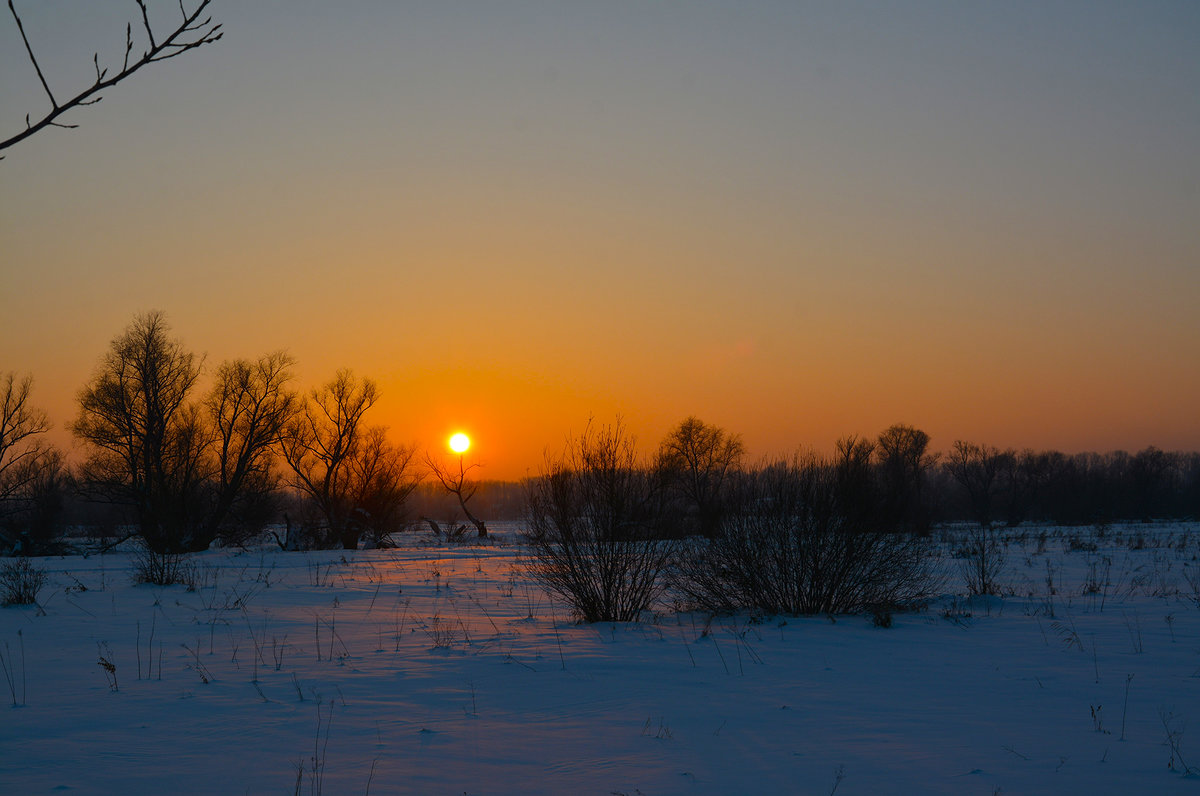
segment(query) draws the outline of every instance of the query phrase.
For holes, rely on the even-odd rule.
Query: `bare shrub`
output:
[[[969,534],[963,549],[960,565],[969,593],[973,595],[993,595],[999,592],[999,578],[1006,560],[1005,549],[997,533],[989,527],[980,527]]]
[[[27,605],[36,604],[38,595],[46,582],[46,575],[44,571],[36,567],[26,558],[20,558],[0,566],[0,605]]]
[[[912,535],[864,530],[845,522],[836,499],[836,475],[833,468],[813,457],[777,463],[748,474],[742,482],[739,508],[726,517],[716,538],[697,544],[678,560],[676,585],[682,594],[701,607],[716,611],[749,609],[770,614],[847,613],[910,604],[927,596],[932,588],[926,546]]]
[[[638,460],[634,441],[618,423],[597,429],[590,425],[578,439],[571,442],[562,456],[547,463],[547,473],[527,482],[528,542],[530,548],[529,571],[546,590],[566,600],[585,622],[636,620],[661,594],[665,586],[663,576],[675,553],[675,543],[657,538],[662,499],[654,477]]]
[[[137,554],[133,562],[133,578],[135,582],[161,586],[180,584],[190,586],[194,583],[195,577],[194,569],[183,554],[158,552],[146,546]]]

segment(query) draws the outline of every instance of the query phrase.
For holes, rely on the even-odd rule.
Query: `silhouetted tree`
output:
[[[112,342],[94,377],[79,396],[80,412],[71,430],[88,448],[81,472],[87,488],[102,499],[131,508],[141,536],[152,552],[174,554],[206,548],[199,532],[207,518],[205,488],[212,473],[205,454],[211,439],[199,409],[186,401],[200,374],[200,361],[177,339],[171,338],[164,316],[157,311],[140,316]]]
[[[668,433],[660,445],[657,457],[657,466],[670,492],[683,501],[684,513],[683,533],[699,533],[710,537],[715,533],[726,507],[729,488],[741,465],[745,449],[740,437],[716,426],[707,424],[693,416],[689,416]]]
[[[1139,451],[1133,458],[1129,465],[1130,515],[1138,519],[1148,520],[1167,517],[1170,513],[1165,495],[1171,487],[1172,476],[1178,468],[1179,455],[1165,452],[1152,446]]]
[[[1200,519],[1200,452],[1192,452],[1185,454],[1181,454],[1178,461],[1179,483],[1174,510],[1174,516],[1183,518]]]
[[[180,1],[178,7],[182,17],[175,28],[156,31],[150,20],[151,13],[145,0],[135,0],[140,8],[142,21],[137,38],[141,39],[144,33],[144,44],[135,44],[134,24],[128,24],[121,69],[114,72],[100,66],[98,53],[94,54],[95,79],[93,83],[64,101],[59,101],[50,87],[13,1],[8,0],[8,7],[22,39],[34,70],[50,103],[50,110],[34,120],[26,113],[25,130],[0,141],[0,151],[49,127],[74,128],[78,125],[59,122],[61,115],[74,108],[94,104],[101,100],[101,92],[115,85],[146,65],[166,60],[193,49],[215,42],[222,38],[221,25],[213,23],[211,17],[202,17],[202,13],[212,0],[200,0],[193,11],[188,12]],[[145,46],[140,57],[130,60],[135,46]]]
[[[1056,512],[1054,518],[1057,523],[1067,525],[1110,522],[1114,516],[1114,505],[1116,497],[1105,483],[1112,469],[1102,456],[1091,451],[1064,457],[1052,483],[1052,496],[1055,500]],[[1122,468],[1124,464],[1118,464],[1116,468]]]
[[[464,456],[459,454],[457,470],[439,461],[430,454],[426,454],[425,465],[447,494],[454,496],[462,512],[476,529],[477,537],[484,539],[488,534],[485,522],[477,518],[470,510],[468,504],[479,488],[479,482],[468,478],[468,473],[480,465],[473,463],[469,466],[464,466]]]
[[[909,425],[896,424],[879,434],[875,451],[883,487],[882,500],[883,520],[888,526],[910,530],[925,530],[928,526],[929,518],[928,508],[924,502],[923,485],[926,472],[937,460],[937,455],[927,453],[930,438],[928,434]]]
[[[29,404],[33,381],[30,375],[18,380],[13,372],[0,375],[0,548],[12,549],[25,554],[41,553],[54,534],[56,518],[61,511],[66,475],[61,452],[43,441],[42,437],[51,428],[45,413]]]
[[[946,468],[965,493],[970,514],[981,527],[990,529],[993,519],[994,505],[1015,464],[1015,454],[1010,451],[1001,451],[995,447],[956,440],[946,460]]]
[[[361,534],[361,526],[354,517],[355,503],[354,461],[366,436],[362,418],[379,397],[377,383],[365,377],[360,382],[350,370],[340,370],[330,382],[312,391],[283,433],[281,446],[284,457],[293,474],[292,485],[310,500],[320,517],[323,526],[317,538],[305,542],[324,546],[338,543],[345,549],[355,549]]]
[[[878,523],[880,512],[878,491],[871,461],[876,445],[870,440],[853,435],[837,439],[835,449],[834,470],[837,505],[847,527],[866,530]]]
[[[17,504],[29,484],[36,476],[39,469],[38,463],[48,449],[39,439],[51,428],[45,413],[29,404],[29,398],[32,388],[32,379],[29,375],[18,381],[14,372],[9,372],[0,376],[0,517],[17,509]]]
[[[143,540],[153,554],[174,555],[206,549],[219,534],[235,544],[260,531],[274,513],[277,479],[273,472],[273,449],[295,408],[296,398],[287,391],[292,359],[280,351],[256,359],[225,362],[217,370],[211,391],[200,401],[189,401],[201,373],[201,361],[172,336],[162,312],[139,316],[111,345],[92,380],[79,396],[80,414],[71,429],[88,449],[80,477],[86,493],[130,510]]]
[[[239,359],[223,363],[217,371],[214,385],[204,401],[204,410],[214,432],[215,480],[215,501],[205,533],[209,542],[218,534],[230,542],[239,543],[259,532],[275,513],[275,495],[279,481],[273,467],[274,453],[288,423],[294,418],[299,402],[297,396],[288,389],[295,360],[282,351],[265,355],[254,361]]]
[[[999,579],[1005,560],[1005,549],[992,526],[994,507],[999,494],[1015,467],[1016,455],[1010,451],[1001,451],[995,447],[956,440],[945,462],[945,468],[964,493],[969,514],[979,527],[967,536],[961,567],[969,592],[973,594],[996,594],[999,587]]]
[[[25,509],[18,515],[21,521],[16,526],[23,534],[20,553],[28,555],[59,554],[66,549],[61,540],[63,529],[62,524],[67,502],[74,491],[74,480],[66,464],[63,452],[56,448],[48,448],[38,464],[35,476],[26,489]]]
[[[1000,510],[1006,524],[1014,528],[1027,518],[1037,499],[1038,484],[1034,476],[1033,463],[1036,459],[1037,454],[1028,448],[1018,453],[1014,452],[1006,487],[1000,494],[1001,503]]]
[[[351,461],[350,475],[356,515],[355,520],[372,545],[377,547],[383,544],[388,534],[400,529],[409,523],[404,510],[408,500],[421,479],[414,463],[416,447],[396,445],[388,441],[386,427],[376,426],[367,430]]]
[[[490,523],[497,520],[502,521],[517,522],[526,518],[525,482],[516,482],[480,479],[476,490],[471,499],[472,513]],[[453,525],[462,517],[461,508],[455,496],[447,492],[440,482],[435,479],[421,482],[413,492],[410,501],[412,515],[427,521],[432,518],[437,525],[444,521]]]

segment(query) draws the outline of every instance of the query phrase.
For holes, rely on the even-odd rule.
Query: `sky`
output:
[[[551,2],[212,2],[223,40],[142,71],[65,118],[79,129],[48,129],[5,151],[0,166],[0,372],[30,373],[59,443],[69,447],[75,400],[109,343],[138,313],[158,309],[207,366],[286,348],[297,360],[297,386],[313,387],[344,367],[377,380],[383,397],[368,417],[399,441],[441,451],[451,431],[470,432],[484,478],[530,475],[588,423],[621,420],[647,451],[689,414],[742,435],[752,458],[831,448],[845,434],[873,435],[897,421],[922,427],[940,450],[961,439],[1001,446],[1079,450],[1200,449],[1200,4],[1189,2]],[[65,97],[94,79],[93,55],[115,68],[135,3],[16,2],[52,90]],[[48,105],[10,16],[0,17],[0,139],[18,132]],[[153,19],[166,29],[179,8],[152,2]]]

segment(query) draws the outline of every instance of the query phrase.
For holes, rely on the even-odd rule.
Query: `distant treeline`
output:
[[[1165,452],[1152,446],[1132,454],[1124,451],[1066,454],[1058,451],[1004,450],[959,441],[945,454],[892,462],[890,454],[868,454],[864,447],[878,442],[849,439],[840,442],[836,456],[816,461],[828,468],[839,490],[843,511],[856,516],[857,522],[891,528],[921,528],[946,521],[1012,525],[1029,522],[1075,525],[1136,521],[1200,519],[1200,452]],[[520,482],[482,481],[472,504],[488,521],[519,521],[525,518],[527,484]],[[411,497],[412,515],[453,522],[461,517],[455,500],[436,484],[423,483]],[[695,499],[678,507],[689,530],[702,531],[701,511]],[[730,484],[771,464],[747,465],[740,463],[728,476]],[[713,473],[694,472],[693,486],[713,479]],[[920,489],[909,480],[913,471],[920,470]],[[662,472],[664,487],[673,479],[671,474]]]
[[[938,520],[998,521],[1012,526],[1026,520],[1067,525],[1091,524],[1121,521],[1200,519],[1200,452],[1167,452],[1151,446],[1133,454],[1123,451],[1067,455],[1057,451],[998,451],[989,448],[984,456],[970,456],[963,463],[958,444],[930,475],[933,517]]]
[[[827,470],[836,485],[842,512],[853,516],[856,523],[895,529],[920,529],[944,522],[1016,525],[1025,522],[1073,525],[1134,521],[1200,519],[1200,452],[1165,452],[1152,446],[1132,454],[1124,451],[1066,454],[1058,451],[1006,450],[959,441],[944,454],[930,454],[920,446],[931,442],[920,430],[896,425],[878,439],[844,438],[832,457],[808,457]],[[691,417],[675,430],[683,429],[685,456],[679,453],[673,465],[663,454],[645,464],[648,471],[656,470],[664,491],[674,493],[680,529],[700,533],[713,528],[721,510],[706,500],[706,492],[730,501],[737,481],[774,465],[770,462],[746,465],[741,454],[729,457],[728,443],[736,438]],[[471,504],[488,521],[519,521],[526,518],[527,482],[484,481]],[[462,520],[456,500],[437,484],[425,482],[411,496],[409,514],[451,524]],[[695,444],[697,436],[712,436],[707,444]],[[726,444],[725,461],[715,451]]]
[[[207,549],[214,542],[237,545],[271,532],[287,550],[388,543],[389,535],[425,525],[438,533],[487,535],[487,521],[526,521],[537,512],[538,494],[572,506],[578,497],[559,493],[577,472],[604,473],[604,478],[586,481],[626,491],[621,510],[661,538],[718,537],[727,518],[759,513],[779,472],[801,472],[809,496],[795,505],[817,506],[850,531],[924,531],[936,522],[970,520],[984,527],[1030,521],[1076,524],[1137,520],[1200,518],[1200,454],[1157,450],[1077,454],[1007,450],[959,440],[943,454],[931,452],[929,434],[909,425],[895,424],[873,437],[845,436],[830,456],[808,454],[750,464],[740,436],[694,417],[685,418],[649,451],[641,451],[619,424],[603,431],[589,426],[541,476],[516,484],[473,479],[476,465],[395,444],[386,429],[365,419],[380,395],[374,382],[344,370],[307,393],[292,389],[292,360],[284,351],[218,364],[206,393],[197,389],[203,361],[172,336],[161,312],[139,316],[112,342],[78,399],[79,411],[70,428],[84,455],[78,466],[68,466],[63,452],[44,442],[49,420],[30,400],[32,378],[0,373],[0,552],[55,552],[70,527],[86,526],[103,536],[137,535],[155,554],[174,555]],[[603,460],[614,448],[621,451],[620,461]]]

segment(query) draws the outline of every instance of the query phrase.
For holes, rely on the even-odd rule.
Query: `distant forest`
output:
[[[967,522],[1013,526],[1026,522],[1074,526],[1136,521],[1200,519],[1200,452],[1166,452],[1151,446],[1132,454],[1125,451],[1067,454],[1057,451],[1005,450],[959,442],[948,454],[927,457],[921,475],[920,498],[908,518],[910,525]],[[904,516],[894,499],[890,507],[887,500],[889,476],[878,458],[859,470],[861,511],[892,527],[904,524]],[[523,520],[526,485],[518,482],[483,481],[473,503],[484,518],[497,521]],[[419,515],[455,519],[458,506],[437,484],[423,483],[412,497],[413,508]],[[857,465],[839,452],[839,458],[825,461],[835,476],[847,481]]]
[[[285,550],[388,544],[390,534],[425,527],[440,535],[486,537],[488,521],[533,521],[557,511],[556,527],[604,505],[607,518],[625,516],[612,532],[648,538],[719,537],[733,523],[786,503],[793,518],[848,532],[924,532],[938,522],[970,521],[984,528],[1030,521],[1065,525],[1200,518],[1200,453],[1167,452],[1152,447],[1136,452],[1066,454],[1055,451],[1007,450],[957,439],[945,453],[934,453],[928,433],[909,425],[895,424],[874,437],[844,436],[831,456],[802,453],[783,459],[749,462],[740,435],[688,416],[652,448],[642,451],[621,425],[589,426],[538,476],[519,483],[480,481],[475,466],[393,443],[385,429],[366,420],[379,395],[375,382],[344,370],[307,394],[291,389],[293,360],[283,351],[219,364],[207,393],[197,390],[202,360],[173,338],[161,312],[137,316],[113,341],[78,398],[79,413],[69,427],[86,455],[70,466],[61,451],[43,442],[50,423],[31,401],[32,378],[0,373],[0,553],[40,554],[62,549],[64,537],[82,532],[103,538],[137,537],[155,554],[176,555],[273,536]]]

